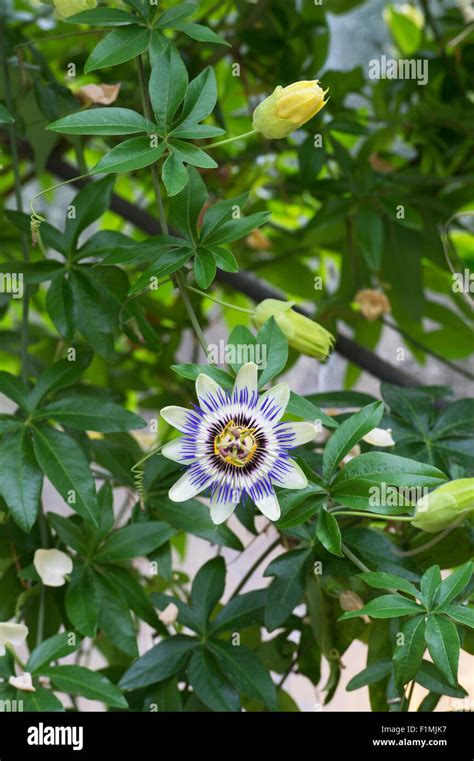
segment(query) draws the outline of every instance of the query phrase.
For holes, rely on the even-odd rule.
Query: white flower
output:
[[[281,513],[274,486],[292,489],[304,489],[307,485],[307,478],[299,466],[289,455],[289,450],[314,439],[317,429],[312,422],[280,422],[289,401],[290,391],[288,383],[280,383],[259,397],[257,383],[257,365],[251,362],[242,366],[237,375],[232,393],[226,392],[209,376],[202,374],[196,379],[196,392],[200,404],[192,410],[172,405],[161,410],[161,416],[185,435],[168,443],[162,449],[163,455],[188,467],[185,473],[170,489],[169,498],[176,502],[186,501],[205,491],[211,496],[211,519],[216,524],[224,523],[242,500],[249,496],[260,511],[270,520],[277,521]]]
[[[179,610],[177,606],[173,603],[169,603],[167,607],[161,612],[159,616],[159,620],[166,626],[174,624],[176,622]]]
[[[18,676],[11,676],[9,679],[9,684],[19,690],[27,692],[35,692],[36,688],[33,686],[31,673],[25,672]]]
[[[35,552],[34,561],[34,565],[44,585],[54,587],[59,587],[65,584],[65,575],[72,573],[73,565],[71,558],[61,551],[54,549],[47,550],[39,549]]]
[[[364,441],[369,444],[374,446],[383,447],[393,446],[395,442],[392,437],[391,433],[391,429],[374,428],[367,434],[363,438]]]
[[[25,640],[28,634],[28,627],[22,624],[8,623],[0,623],[0,656],[4,656],[6,651],[5,646],[7,643],[12,645],[15,647],[20,646]]]

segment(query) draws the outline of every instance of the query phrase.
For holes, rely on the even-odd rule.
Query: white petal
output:
[[[291,469],[280,477],[272,479],[275,485],[289,489],[300,489],[305,488],[308,484],[307,478],[300,466],[293,460],[290,460]]]
[[[311,441],[315,438],[318,430],[315,424],[308,422],[296,422],[292,423],[287,423],[283,424],[294,434],[294,439],[290,442],[290,446],[294,447],[302,445]]]
[[[233,391],[247,389],[249,394],[250,395],[258,389],[258,369],[256,363],[250,362],[241,367],[237,374],[234,386]]]
[[[65,575],[72,573],[73,565],[71,558],[61,551],[54,549],[49,550],[39,549],[35,551],[34,560],[34,565],[44,585],[54,587],[59,587],[65,584]]]
[[[232,514],[236,508],[237,504],[233,502],[228,502],[224,503],[220,502],[211,503],[210,510],[210,514],[212,522],[216,525],[224,523]]]
[[[290,393],[290,387],[286,382],[282,382],[265,392],[260,398],[258,405],[258,409],[265,408],[264,412],[270,409],[272,404],[281,409],[272,419],[272,423],[278,422],[284,414],[289,401]]]
[[[281,511],[279,503],[277,498],[275,494],[273,494],[257,500],[256,499],[255,503],[258,508],[269,520],[273,521],[277,521],[281,515]]]
[[[22,624],[8,623],[0,623],[0,655],[5,655],[5,644],[8,643],[16,647],[22,645],[28,634],[28,627]]]
[[[192,414],[190,410],[179,406],[172,405],[163,408],[160,412],[162,418],[169,424],[182,432],[186,431],[186,425],[190,414]]]
[[[392,437],[391,433],[391,429],[374,428],[367,434],[363,438],[364,441],[369,444],[374,446],[383,447],[393,446],[395,442]]]
[[[9,684],[19,690],[27,692],[35,692],[36,688],[33,686],[31,673],[25,672],[18,676],[11,676],[9,679]]]
[[[188,470],[170,489],[168,495],[170,500],[174,502],[182,502],[192,498],[205,489],[209,484],[210,478],[204,484],[196,485],[191,482],[191,478]]]
[[[207,374],[201,373],[197,378],[195,384],[196,392],[201,408],[202,406],[202,402],[205,401],[207,396],[211,393],[216,398],[219,394],[223,394],[221,387],[209,376]]]
[[[167,626],[175,623],[177,619],[179,611],[175,603],[171,603],[159,614],[159,620]]]
[[[182,436],[164,444],[161,451],[162,455],[169,459],[179,463],[186,462],[190,462],[189,458],[187,458],[183,449],[184,444]]]

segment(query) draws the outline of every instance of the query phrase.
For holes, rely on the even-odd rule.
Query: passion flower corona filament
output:
[[[163,455],[187,467],[186,472],[170,489],[169,498],[176,502],[186,501],[201,493],[211,495],[211,518],[216,525],[227,520],[241,501],[249,497],[267,518],[274,521],[280,517],[280,507],[274,487],[301,489],[307,487],[307,479],[301,468],[290,456],[291,449],[313,440],[317,430],[315,424],[307,422],[281,422],[289,400],[290,390],[287,383],[281,383],[259,396],[257,382],[257,366],[252,362],[242,366],[237,375],[232,392],[224,390],[208,375],[200,374],[195,382],[199,405],[192,410],[176,406],[168,406],[161,410],[162,418],[181,432],[182,436],[164,445],[162,449]]]

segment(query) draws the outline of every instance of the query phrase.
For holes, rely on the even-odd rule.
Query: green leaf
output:
[[[473,563],[469,561],[457,569],[441,582],[435,601],[437,609],[444,608],[445,605],[449,604],[452,600],[460,595],[470,581],[472,576],[473,568]]]
[[[188,261],[192,254],[192,249],[185,247],[178,249],[166,250],[157,256],[156,261],[139,276],[129,290],[129,296],[132,296],[149,287],[153,277],[157,279],[164,277],[177,271]]]
[[[6,372],[0,370],[0,394],[3,394],[13,401],[25,411],[29,411],[28,389],[24,385],[20,379]]]
[[[277,710],[276,697],[276,690],[269,673],[255,653],[244,646],[234,647],[229,643],[219,641],[208,644],[218,662],[221,669],[238,692],[249,698],[263,703],[271,710]]]
[[[426,625],[426,641],[431,658],[436,666],[448,680],[449,684],[453,685],[457,685],[457,675],[460,645],[459,638],[456,627],[453,623],[436,615],[429,615]]]
[[[338,475],[334,483],[334,493],[346,489],[349,483],[354,483],[359,479],[372,482],[372,484],[388,484],[401,487],[430,486],[437,486],[447,480],[445,474],[437,468],[412,459],[382,452],[371,452],[362,454],[348,462]],[[335,434],[331,438],[326,446],[325,453],[332,440],[346,424],[342,423]]]
[[[46,405],[36,414],[35,419],[51,418],[62,424],[75,429],[87,431],[91,430],[109,433],[138,429],[146,426],[145,421],[137,415],[124,409],[120,406],[110,401],[73,391],[70,396],[65,395],[60,399]]]
[[[190,37],[201,42],[208,42],[214,44],[221,44],[229,46],[231,45],[219,35],[209,28],[199,24],[189,22],[181,23],[182,22],[173,24],[175,29],[183,32]]]
[[[61,20],[65,23],[94,25],[101,26],[119,26],[127,24],[137,24],[137,17],[130,14],[122,10],[111,8],[98,8],[100,7],[80,12]]]
[[[433,663],[429,661],[423,661],[422,665],[415,678],[415,681],[427,689],[437,694],[460,698],[466,697],[467,693],[460,685],[452,686],[445,681],[442,675]]]
[[[323,507],[319,513],[316,528],[316,533],[317,537],[321,543],[331,554],[343,557],[343,554],[341,548],[341,532],[336,518]]]
[[[138,656],[136,624],[131,615],[129,604],[124,594],[110,582],[105,574],[95,572],[94,579],[98,591],[99,599],[98,626],[110,643],[128,656],[134,658]]]
[[[384,227],[381,213],[377,212],[369,206],[365,205],[359,208],[356,214],[355,223],[355,237],[370,270],[375,272],[379,271],[381,265],[382,255],[384,248]]]
[[[175,503],[164,496],[151,502],[156,508],[159,517],[168,522],[178,530],[193,534],[214,544],[225,546],[238,551],[242,550],[243,546],[240,540],[226,525],[216,526],[212,523],[208,507],[196,500],[189,500],[185,503]]]
[[[390,618],[408,615],[413,615],[422,611],[422,608],[414,602],[404,597],[394,594],[389,594],[375,598],[362,608],[355,611],[349,611],[343,614],[339,620],[345,620],[364,615],[368,615],[374,618]]]
[[[420,598],[420,592],[416,587],[403,577],[388,573],[382,572],[369,572],[358,574],[363,581],[370,586],[375,588],[392,589],[399,591],[403,591],[416,598]]]
[[[199,248],[196,252],[193,267],[197,284],[202,288],[207,289],[214,279],[216,274],[216,262],[211,252],[204,248]]]
[[[188,636],[179,634],[163,640],[148,651],[127,670],[120,681],[120,685],[124,690],[140,688],[163,681],[178,672],[184,667],[192,652],[198,645],[198,641]]]
[[[474,427],[474,399],[462,399],[450,404],[439,416],[430,432],[430,437],[437,440],[443,437],[465,433],[470,433]]]
[[[290,392],[290,399],[285,412],[307,420],[320,420],[322,425],[328,428],[337,428],[338,424],[336,420],[325,413],[321,409],[308,399],[294,392]]]
[[[68,279],[64,277],[56,277],[51,283],[46,296],[46,307],[50,317],[61,336],[70,341],[73,339],[76,329],[76,323],[75,308],[71,286]]]
[[[44,246],[55,250],[61,253],[65,253],[65,248],[63,238],[63,233],[44,220],[41,224],[40,233],[41,240]],[[16,228],[30,236],[31,234],[31,215],[19,212],[15,210],[5,209],[3,213],[5,216]]]
[[[390,30],[395,42],[402,54],[410,56],[418,49],[422,41],[423,35],[423,17],[419,25],[404,11],[404,7],[398,8],[392,5],[388,5],[384,10],[384,18]]]
[[[198,7],[195,3],[180,3],[179,6],[168,9],[161,14],[156,25],[156,29],[174,28],[174,24],[184,18],[186,18],[193,14],[197,11]]]
[[[128,525],[119,529],[109,536],[105,543],[95,556],[96,562],[112,562],[146,555],[162,545],[177,533],[175,529],[160,521],[145,521]]]
[[[305,552],[297,557],[300,564],[292,575],[277,575],[268,589],[267,598],[265,608],[265,627],[270,632],[282,625],[291,614],[296,606],[300,603],[303,597],[305,589],[305,574],[309,553]]]
[[[240,710],[240,702],[239,695],[223,674],[214,655],[208,650],[201,647],[194,651],[188,669],[189,681],[198,697],[210,708],[214,711],[232,711],[236,712]]]
[[[15,119],[14,117],[8,110],[4,105],[0,104],[0,124],[13,124],[15,123]]]
[[[108,678],[101,674],[79,666],[71,665],[64,665],[47,668],[42,670],[42,674],[49,677],[55,688],[63,692],[81,695],[89,699],[102,702],[112,707],[128,709],[127,702],[119,690]]]
[[[92,478],[87,460],[80,446],[66,434],[53,429],[46,425],[34,426],[33,433],[34,450],[39,464],[44,473],[67,504],[89,522],[98,527],[98,506],[94,482]]]
[[[224,223],[205,238],[207,245],[222,244],[234,241],[243,238],[255,229],[265,224],[271,216],[270,212],[259,212],[246,216],[238,217]]]
[[[200,374],[205,374],[212,378],[220,385],[224,388],[228,389],[232,388],[235,379],[228,373],[212,365],[182,364],[177,365],[172,365],[170,369],[180,376],[195,381]]]
[[[150,137],[136,137],[125,141],[116,146],[107,153],[91,170],[91,174],[109,173],[128,172],[137,170],[148,166],[154,163],[160,159],[164,151],[166,145],[163,140],[156,147],[152,147],[150,141]]]
[[[403,644],[397,644],[395,648],[393,660],[394,667],[395,679],[397,686],[402,687],[415,678],[421,665],[425,648],[425,616],[421,615],[408,620],[403,627],[402,631],[404,638]]]
[[[193,241],[197,238],[196,231],[199,215],[207,199],[207,190],[205,184],[197,170],[193,167],[188,167],[187,172],[190,180],[179,194],[172,197],[169,203],[170,217],[171,223],[181,231],[189,240]]]
[[[77,572],[75,571],[67,590],[65,600],[65,605],[67,616],[75,628],[82,634],[89,637],[95,637],[97,629],[99,609],[99,597],[92,572],[86,565]]]
[[[423,602],[427,608],[431,608],[437,592],[442,580],[441,577],[440,568],[438,565],[434,565],[427,569],[427,570],[423,575],[420,582],[420,586]]]
[[[232,252],[225,248],[216,246],[210,249],[209,249],[212,253],[216,262],[216,265],[222,270],[226,272],[237,272],[239,269],[238,263],[235,257]]]
[[[43,476],[36,459],[30,437],[25,427],[5,438],[0,441],[0,493],[5,501],[16,524],[25,532],[29,532],[35,523],[38,513],[43,482]]]
[[[150,30],[135,26],[129,26],[115,29],[111,32],[98,43],[89,56],[84,67],[84,73],[87,74],[101,68],[115,66],[135,58],[142,54],[147,50],[150,39]]]
[[[29,398],[29,403],[33,409],[48,395],[55,391],[72,385],[77,382],[80,377],[90,365],[92,358],[92,353],[89,351],[78,352],[74,361],[63,359],[54,363],[42,372],[34,388],[30,393]]]
[[[181,158],[177,153],[173,152],[164,162],[162,172],[162,179],[166,189],[168,196],[172,197],[180,193],[187,184],[189,180],[188,174]]]
[[[76,516],[71,516],[70,518],[66,518],[55,513],[47,512],[47,518],[49,523],[56,534],[65,545],[75,550],[81,555],[87,555],[88,546],[86,536],[80,525],[78,525]]]
[[[170,44],[165,49],[153,65],[149,83],[149,93],[151,102],[160,134],[165,135],[169,132],[174,115],[185,96],[188,83],[188,74],[184,63],[178,51],[174,45]]]
[[[217,86],[214,71],[209,65],[194,79],[190,82],[186,92],[178,126],[172,132],[173,137],[187,137],[186,132],[196,128],[197,124],[212,113],[217,101]]]
[[[280,373],[282,372],[286,365],[288,357],[288,343],[286,338],[273,317],[271,317],[262,327],[258,333],[255,342],[265,348],[266,354],[266,363],[259,378],[259,386],[262,387]]]
[[[228,363],[236,374],[240,368],[250,360],[249,357],[254,360],[256,353],[255,349],[256,345],[256,338],[247,327],[239,324],[233,329],[228,337],[227,346],[230,358]]]
[[[89,182],[75,197],[72,204],[75,213],[74,217],[68,218],[66,223],[65,238],[66,246],[70,251],[75,247],[79,236],[86,228],[100,217],[107,209],[109,205],[115,178],[111,177],[106,177],[95,182]]]
[[[464,605],[446,605],[443,609],[443,613],[445,613],[457,622],[474,629],[474,609],[468,607]]]
[[[37,686],[34,692],[25,693],[24,691],[16,693],[22,695],[18,699],[22,700],[22,709],[26,712],[39,712],[43,713],[56,712],[62,712],[65,710],[59,699],[53,694],[51,690]]]
[[[216,605],[221,598],[223,594],[225,586],[226,568],[224,559],[220,556],[209,561],[204,565],[200,569],[195,577],[192,587],[191,598],[192,605],[198,614],[201,625],[205,627],[207,621]]]
[[[218,166],[215,160],[200,148],[189,142],[179,140],[169,138],[168,144],[176,155],[178,159],[191,165],[203,168],[215,168]]]
[[[54,635],[41,643],[32,651],[24,670],[33,673],[40,671],[44,665],[48,665],[53,661],[58,660],[76,651],[81,644],[81,640],[71,632],[65,632]],[[74,644],[69,643],[70,639]]]
[[[392,666],[392,662],[388,660],[384,661],[379,661],[368,666],[351,679],[347,685],[346,690],[349,691],[353,691],[368,685],[376,683],[386,677],[391,672]]]
[[[155,133],[157,126],[135,111],[129,109],[112,107],[90,109],[71,114],[48,125],[47,129],[51,131],[74,135],[124,135],[143,132]]]
[[[210,634],[212,635],[225,631],[239,631],[253,625],[263,625],[264,608],[266,596],[266,590],[256,590],[238,596],[229,601],[220,611],[210,624],[209,629]]]
[[[342,423],[338,427],[325,446],[323,457],[323,475],[326,480],[330,479],[337,465],[361,438],[378,425],[382,417],[384,409],[382,402],[376,402],[365,407],[358,412],[352,415]]]
[[[115,567],[108,565],[106,569],[107,578],[111,584],[123,594],[130,608],[144,621],[158,631],[165,632],[165,629],[159,620],[155,610],[143,587],[134,575],[124,568],[119,567]]]

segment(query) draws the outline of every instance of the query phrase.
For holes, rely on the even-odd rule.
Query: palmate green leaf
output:
[[[357,243],[361,250],[367,264],[371,271],[377,272],[380,268],[384,246],[384,227],[382,215],[374,209],[366,205],[362,205],[357,209],[355,220],[355,236]]]
[[[205,704],[214,711],[232,711],[236,712],[240,710],[240,701],[238,693],[222,672],[216,658],[210,650],[202,647],[194,651],[187,671],[190,684],[197,695]]]
[[[92,348],[107,360],[112,361],[114,357],[114,347],[113,336],[114,320],[105,307],[104,303],[105,289],[98,290],[93,282],[86,276],[85,272],[76,270],[71,274],[71,284],[77,311],[78,329]]]
[[[176,272],[188,261],[192,254],[192,249],[188,247],[184,246],[179,249],[166,249],[159,254],[154,263],[143,272],[132,285],[129,291],[129,296],[133,296],[143,290],[150,287],[151,280],[154,278],[158,279],[165,276]]]
[[[65,710],[59,699],[53,694],[51,690],[36,686],[34,692],[17,691],[17,699],[22,701],[23,711],[28,712],[62,712]]]
[[[182,239],[169,235],[152,236],[143,241],[128,242],[124,245],[113,246],[103,251],[106,255],[102,261],[102,265],[111,265],[118,264],[122,265],[147,263],[152,260],[157,259],[159,254],[169,253],[188,246],[188,242]]]
[[[109,582],[118,590],[123,594],[131,610],[144,621],[161,633],[165,633],[166,629],[160,621],[152,604],[146,594],[143,588],[135,576],[126,569],[118,566],[107,565],[103,570],[106,575]]]
[[[49,523],[56,534],[65,545],[75,550],[81,555],[86,556],[88,549],[88,543],[86,535],[81,525],[79,525],[75,517],[66,518],[55,513],[47,512],[47,518]]]
[[[428,618],[426,625],[426,641],[430,655],[434,663],[451,685],[457,685],[457,675],[459,658],[460,644],[459,638],[456,627],[453,623],[440,616],[432,614]]]
[[[172,197],[169,202],[170,220],[172,225],[185,235],[188,240],[194,242],[197,238],[197,226],[200,213],[207,199],[208,195],[206,186],[199,173],[194,167],[190,166],[187,170],[189,181],[180,193]]]
[[[35,416],[34,420],[52,419],[68,427],[84,431],[93,430],[108,433],[121,432],[146,427],[146,422],[137,415],[110,401],[93,397],[78,391],[72,391],[70,395],[63,395],[61,399],[52,402],[41,408]]]
[[[164,162],[162,170],[162,179],[166,189],[168,196],[172,197],[180,193],[187,184],[189,180],[188,174],[181,158],[176,152],[173,152]]]
[[[94,580],[94,575],[86,565],[74,571],[71,581],[68,586],[65,599],[65,606],[67,615],[70,621],[77,630],[85,636],[91,637],[95,637],[98,623],[99,605],[99,595]]]
[[[229,390],[233,386],[235,378],[223,370],[212,365],[182,364],[177,365],[172,365],[170,369],[180,376],[195,381],[200,374],[204,374],[208,375],[224,388]]]
[[[382,572],[369,572],[358,574],[363,581],[370,586],[375,588],[392,589],[405,592],[410,595],[418,599],[421,596],[419,590],[405,578],[393,574]]]
[[[84,73],[87,74],[101,68],[115,66],[135,58],[143,53],[147,50],[150,39],[150,30],[139,26],[133,26],[119,27],[111,32],[98,43],[89,56],[84,67]]]
[[[238,272],[239,268],[238,263],[232,252],[225,248],[220,246],[214,246],[209,249],[214,257],[217,267],[226,272]]]
[[[179,22],[174,24],[174,29],[184,32],[188,36],[200,42],[206,42],[214,44],[221,44],[229,46],[231,45],[218,34],[212,30],[210,28],[200,24],[189,22]]]
[[[256,341],[261,347],[265,347],[266,353],[266,362],[259,377],[259,387],[263,386],[284,370],[287,363],[288,357],[288,341],[272,316],[262,327],[257,334]]]
[[[457,622],[474,629],[474,609],[463,605],[445,605],[442,612],[446,614],[452,619]]]
[[[435,440],[449,436],[472,432],[474,425],[474,399],[462,399],[450,404],[438,417],[430,432],[430,437]]]
[[[34,450],[39,466],[61,496],[68,505],[94,526],[98,527],[98,505],[94,482],[91,475],[88,462],[80,446],[71,437],[44,424],[38,424],[33,429],[33,436]]]
[[[353,691],[377,682],[385,678],[392,671],[392,662],[389,660],[384,660],[369,665],[350,680],[346,688],[347,691]]]
[[[217,102],[217,85],[214,70],[210,67],[206,67],[198,76],[189,83],[184,100],[183,107],[179,119],[179,124],[173,129],[171,134],[174,138],[181,137],[189,137],[188,132],[196,130],[200,122],[211,114]],[[199,125],[204,128],[207,125]],[[212,130],[217,129],[213,127]]]
[[[414,678],[418,672],[421,665],[425,648],[425,615],[420,615],[412,618],[407,621],[403,627],[402,631],[404,638],[404,643],[396,645],[393,660],[395,679],[397,686],[401,687],[405,685]]]
[[[53,661],[58,660],[74,652],[80,647],[82,640],[70,632],[64,632],[55,635],[40,643],[32,652],[25,667],[26,672],[34,673],[40,671],[43,666],[48,665]]]
[[[20,419],[8,414],[0,413],[0,435],[16,430],[19,427],[23,425],[23,421]]]
[[[43,371],[29,395],[29,403],[34,410],[42,400],[48,395],[59,389],[65,388],[76,383],[91,363],[93,354],[89,351],[82,351],[77,353],[74,361],[63,359],[54,363]]]
[[[100,563],[105,562],[112,562],[146,555],[162,545],[175,535],[176,530],[167,524],[157,521],[145,521],[128,525],[119,529],[109,536],[102,548],[95,554],[95,560]]]
[[[136,137],[123,142],[111,149],[91,170],[91,174],[127,172],[134,171],[148,166],[154,163],[160,159],[165,149],[165,145],[164,140],[155,147],[151,146],[149,137]]]
[[[222,608],[214,619],[210,622],[209,629],[209,634],[212,636],[224,631],[239,631],[250,626],[257,625],[263,625],[264,619],[264,610],[267,590],[258,590],[239,595],[231,600]]]
[[[109,205],[115,178],[111,177],[106,177],[95,182],[89,182],[85,186],[75,197],[72,204],[74,208],[74,217],[68,217],[64,236],[67,249],[70,251],[75,247],[79,236],[86,228],[100,217],[105,212]]]
[[[326,480],[330,479],[337,465],[361,438],[378,425],[383,415],[383,403],[377,402],[365,407],[340,424],[338,428],[328,441],[325,447],[323,457],[323,475]]]
[[[131,616],[129,603],[123,593],[101,573],[94,572],[94,581],[97,588],[99,597],[98,626],[110,643],[124,653],[133,658],[138,657],[137,636],[137,630],[135,622]]]
[[[256,346],[256,338],[247,327],[238,324],[231,332],[227,340],[227,349],[229,357],[228,363],[236,374],[242,366],[256,357],[254,349]]]
[[[319,513],[316,528],[316,535],[321,543],[331,554],[343,557],[341,546],[342,539],[340,529],[336,518],[323,507],[322,507]]]
[[[174,28],[174,24],[190,16],[195,13],[198,7],[195,3],[180,3],[179,6],[165,10],[160,16],[156,25],[156,29]]]
[[[467,562],[453,572],[443,580],[438,588],[437,594],[435,599],[436,609],[442,609],[454,599],[461,594],[471,579],[473,571],[473,562]]]
[[[346,620],[364,615],[368,615],[374,618],[392,618],[420,613],[423,609],[413,601],[400,595],[393,594],[389,594],[378,597],[371,601],[360,609],[355,611],[349,611],[343,614],[339,620]]]
[[[63,23],[78,24],[86,24],[92,26],[120,26],[128,24],[137,24],[138,18],[125,11],[113,8],[102,8],[98,7],[93,9],[80,12],[63,19]]]
[[[20,379],[9,373],[8,372],[0,371],[0,394],[3,394],[16,403],[21,408],[28,413],[29,408],[28,390]]]
[[[120,681],[120,687],[125,690],[136,689],[160,682],[179,672],[186,664],[192,652],[199,644],[197,640],[188,636],[179,634],[163,640],[148,651],[127,670]]]
[[[168,142],[169,147],[173,149],[173,151],[177,158],[183,162],[202,168],[216,168],[218,165],[215,160],[206,153],[200,148],[192,143],[170,138]]]
[[[152,68],[149,84],[149,94],[158,127],[158,132],[162,135],[167,135],[171,128],[173,118],[185,96],[188,83],[188,74],[184,63],[175,45],[169,44],[157,59]]]
[[[128,705],[120,690],[108,678],[103,675],[80,666],[72,665],[65,665],[40,669],[42,674],[49,677],[54,687],[59,690],[67,693],[81,695],[91,700],[96,700],[112,707],[127,709]]]
[[[158,516],[169,523],[177,529],[197,536],[217,545],[226,546],[238,551],[242,550],[243,546],[239,538],[225,525],[215,526],[211,521],[209,508],[195,499],[189,500],[184,503],[175,503],[165,496],[150,500]]]
[[[427,608],[431,608],[437,592],[442,580],[441,577],[440,567],[437,565],[433,565],[424,573],[420,581],[420,586],[423,602]]]
[[[43,482],[43,475],[36,459],[28,429],[24,428],[3,438],[0,442],[0,493],[9,508],[11,516],[17,525],[25,532],[29,532],[35,523],[38,513]]]
[[[402,388],[383,382],[381,385],[381,393],[384,400],[390,409],[392,413],[400,417],[409,423],[413,428],[424,436],[429,427],[433,406],[431,397],[419,389]]]
[[[53,122],[46,127],[50,131],[73,135],[124,135],[143,132],[152,133],[157,133],[157,125],[146,119],[140,114],[130,109],[114,107],[105,107],[80,111]]]
[[[193,269],[197,284],[202,288],[207,289],[214,279],[216,274],[216,264],[215,259],[211,252],[205,248],[199,247],[196,251],[193,263]]]
[[[299,395],[294,392],[290,392],[290,399],[286,409],[286,412],[306,420],[320,420],[323,426],[329,428],[337,428],[338,424],[337,420],[336,420],[325,413],[309,399]]]
[[[219,556],[209,561],[201,567],[194,579],[192,587],[191,598],[191,603],[197,614],[201,625],[204,630],[207,621],[216,605],[221,598],[225,589],[226,568],[224,559]]]
[[[219,641],[209,643],[209,648],[216,658],[222,671],[239,693],[251,699],[261,702],[271,710],[276,710],[276,690],[269,673],[255,653],[244,646],[234,647],[228,642]]]
[[[262,226],[271,216],[271,212],[257,212],[248,216],[233,219],[221,225],[205,238],[206,245],[211,245],[228,243],[242,238],[246,236],[255,229]]]
[[[73,339],[76,329],[77,324],[72,290],[69,281],[66,277],[56,277],[51,283],[46,296],[46,307],[50,317],[56,328],[59,334],[69,341]]]
[[[46,221],[42,221],[40,231],[41,240],[44,246],[64,254],[66,251],[62,233]],[[19,212],[15,210],[5,209],[3,213],[10,222],[18,229],[26,234],[31,235],[31,215]]]
[[[423,486],[432,487],[441,485],[447,478],[445,474],[437,468],[412,459],[382,452],[369,452],[352,459],[337,476],[334,485],[334,492],[337,496],[338,491],[346,489],[349,482],[355,482],[359,479],[365,481],[369,480],[374,484],[388,484],[400,487],[408,487]],[[342,423],[337,432],[338,433],[346,423]],[[326,446],[325,452],[331,441],[333,436]]]
[[[451,697],[464,698],[468,693],[460,684],[453,686],[447,683],[442,674],[432,662],[424,660],[418,673],[416,674],[415,681],[428,690],[437,694]]]
[[[282,625],[291,614],[296,606],[301,602],[305,591],[305,576],[306,568],[309,557],[309,553],[305,552],[298,557],[300,564],[292,575],[277,575],[271,584],[268,589],[265,610],[265,627],[270,632]]]

